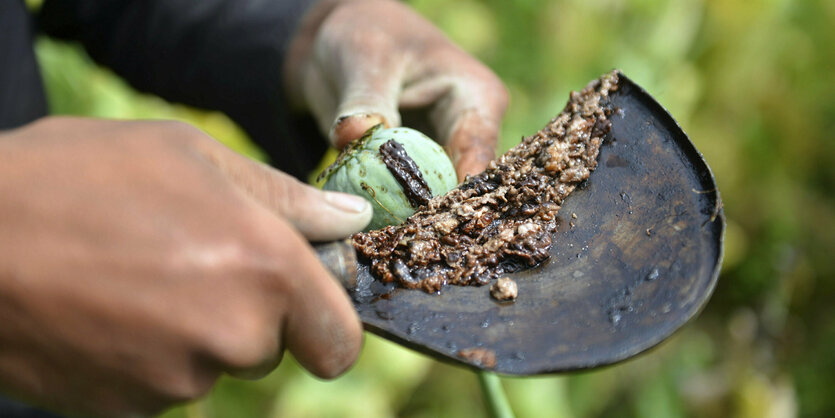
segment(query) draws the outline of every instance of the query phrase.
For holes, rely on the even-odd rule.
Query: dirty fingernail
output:
[[[335,121],[331,130],[331,136],[334,141],[334,145],[340,149],[352,140],[360,137],[368,129],[378,124],[382,123],[388,127],[386,120],[381,115],[375,114],[358,113],[340,116]]]

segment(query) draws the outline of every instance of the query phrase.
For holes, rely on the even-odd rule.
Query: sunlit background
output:
[[[560,376],[503,379],[512,406],[518,417],[754,417],[835,416],[835,166],[835,1],[811,0],[581,0],[567,1],[525,0],[416,0],[407,2],[445,31],[455,42],[490,66],[508,85],[512,100],[502,131],[501,152],[537,129],[563,108],[569,91],[616,67],[649,91],[674,115],[704,155],[716,175],[728,220],[725,261],[715,295],[701,316],[655,350],[623,364],[596,371]],[[362,357],[352,370],[334,382],[315,380],[288,357],[267,379],[248,382],[224,378],[209,397],[165,414],[170,417],[387,417],[458,417],[485,414],[475,375],[468,370],[444,364],[367,334]],[[78,46],[39,38],[37,48],[53,113],[119,118],[169,118],[189,121],[236,150],[259,159],[262,155],[226,117],[173,104],[134,91],[108,71],[95,66]]]

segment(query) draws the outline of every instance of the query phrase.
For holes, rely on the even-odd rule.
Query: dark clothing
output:
[[[19,0],[0,0],[0,130],[20,126],[46,114],[47,108],[43,89],[32,46],[32,22],[23,2]]]
[[[319,160],[327,145],[315,129],[310,119],[292,120],[287,108],[282,85],[282,67],[289,40],[313,0],[45,0],[39,14],[34,18],[29,15],[22,0],[0,0],[0,129],[19,126],[47,114],[45,99],[32,48],[33,32],[38,31],[58,38],[80,42],[95,61],[110,68],[139,90],[156,94],[168,100],[224,112],[243,127],[270,157],[273,165],[298,177],[305,177]]]
[[[4,398],[0,395],[0,417],[7,418],[60,418],[59,415],[24,404]]]

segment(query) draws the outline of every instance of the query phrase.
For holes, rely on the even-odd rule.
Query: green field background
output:
[[[752,417],[835,416],[835,159],[835,2],[808,0],[558,0],[414,0],[409,3],[448,34],[450,38],[491,67],[507,83],[512,99],[502,130],[500,152],[510,147],[523,135],[533,133],[563,108],[569,92],[612,68],[618,68],[649,91],[675,116],[715,171],[728,220],[725,261],[713,299],[700,317],[659,347],[631,361],[601,370],[561,376],[503,379],[513,409],[519,417]],[[223,378],[207,398],[166,412],[165,417],[461,417],[485,415],[475,375],[470,371],[441,363],[368,334],[357,366],[343,376],[329,383],[310,376],[288,356],[276,371],[258,382]],[[107,70],[95,66],[78,46],[39,38],[37,49],[53,113],[115,118],[154,118],[187,120],[236,150],[258,159],[264,156],[225,115],[192,109],[134,91]]]

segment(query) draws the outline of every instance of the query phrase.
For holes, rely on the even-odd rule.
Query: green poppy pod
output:
[[[352,142],[344,149],[335,162],[319,176],[326,179],[323,189],[345,192],[363,197],[371,203],[374,209],[374,214],[367,230],[376,229],[401,223],[434,196],[441,195],[457,186],[457,176],[452,163],[442,147],[430,138],[413,129],[401,127],[384,129],[381,124],[370,129],[360,138]]]

